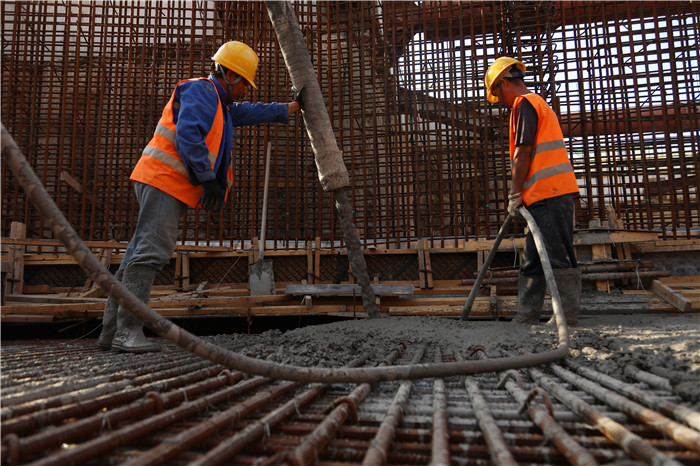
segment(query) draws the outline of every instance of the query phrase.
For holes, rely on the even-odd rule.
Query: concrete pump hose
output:
[[[568,330],[561,300],[546,249],[543,236],[534,218],[524,207],[520,207],[518,212],[524,217],[532,234],[539,256],[549,290],[552,302],[554,316],[556,322],[559,340],[559,345],[569,347],[570,344]]]
[[[357,383],[439,377],[500,371],[546,364],[566,357],[568,353],[568,336],[563,321],[563,312],[557,296],[555,308],[555,314],[559,328],[560,346],[546,352],[504,358],[425,364],[417,364],[383,367],[339,368],[321,368],[284,365],[245,356],[219,347],[197,337],[162,317],[130,293],[99,261],[74,231],[44,188],[19,148],[4,126],[0,125],[2,133],[2,155],[29,198],[45,219],[46,223],[83,270],[100,288],[157,334],[190,352],[227,368],[272,378],[304,382]],[[541,255],[544,246],[541,240],[537,245]],[[548,278],[552,275],[550,266]]]

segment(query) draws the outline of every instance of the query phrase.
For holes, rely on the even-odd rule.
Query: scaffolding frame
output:
[[[294,2],[343,156],[351,176],[354,219],[365,247],[403,248],[422,238],[435,247],[456,246],[477,239],[494,237],[504,219],[509,179],[507,108],[486,102],[482,76],[491,61],[504,54],[518,57],[528,65],[527,85],[545,98],[559,115],[581,191],[576,220],[577,229],[608,220],[613,228],[658,231],[662,239],[697,237],[700,225],[697,175],[700,150],[700,5],[691,2],[371,2]],[[221,43],[234,39],[250,44],[261,58],[253,101],[289,101],[291,83],[263,2],[145,1],[2,1],[2,119],[53,198],[83,239],[128,241],[135,225],[138,208],[129,177],[177,81],[209,74],[212,55]],[[331,194],[322,190],[301,117],[291,117],[290,122],[235,130],[234,184],[223,212],[215,215],[190,209],[183,219],[181,243],[249,249],[261,224],[265,146],[273,142],[266,249],[305,249],[318,238],[331,249],[343,244]],[[8,169],[2,168],[2,236],[9,236],[12,221],[26,224],[28,238],[51,238],[50,229],[33,209]],[[521,234],[525,224],[515,222],[512,233]],[[612,208],[619,222],[613,225],[607,209]]]

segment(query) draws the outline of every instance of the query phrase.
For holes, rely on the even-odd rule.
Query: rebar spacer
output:
[[[519,387],[524,389],[524,382],[519,372],[513,369],[506,371],[496,387],[499,389],[503,388],[510,379],[514,380]]]
[[[229,386],[233,386],[236,382],[236,380],[233,374],[228,369],[224,369],[219,373],[217,377],[224,375],[227,379],[228,384]]]
[[[16,466],[19,461],[19,437],[14,433],[10,433],[3,439],[3,443],[6,444],[9,452],[7,466]]]
[[[544,390],[540,387],[536,387],[530,391],[527,398],[519,409],[518,413],[522,414],[527,411],[531,403],[539,394],[542,398],[542,400],[550,416],[554,419],[554,415],[553,406],[549,394]]]
[[[343,403],[347,404],[349,407],[351,412],[350,415],[350,423],[357,423],[359,419],[357,402],[349,396],[343,396],[336,398],[333,403],[335,407]]]
[[[160,395],[160,394],[154,391],[150,391],[143,397],[146,399],[151,399],[153,400],[155,404],[156,412],[159,414],[163,412],[163,407],[164,405],[163,400]]]
[[[481,352],[485,355],[486,355],[486,351],[484,347],[480,346],[479,346],[475,348],[466,356],[466,359],[470,359],[471,357],[479,352]]]

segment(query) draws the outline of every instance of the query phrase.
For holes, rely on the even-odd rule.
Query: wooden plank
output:
[[[649,242],[658,240],[658,233],[652,232],[618,231],[611,231],[607,229],[596,229],[592,230],[580,230],[575,234],[574,241],[574,246],[599,244],[640,243]]]
[[[423,289],[427,288],[427,279],[425,271],[425,265],[424,244],[425,244],[423,240],[419,241],[419,246],[417,254],[418,258],[418,262],[419,288]]]
[[[312,244],[310,242],[307,246],[307,283],[312,284],[316,283],[315,275],[314,271],[313,248]]]
[[[54,317],[51,315],[23,315],[17,314],[15,315],[3,315],[2,319],[4,323],[49,323],[54,322]]]
[[[681,286],[700,287],[700,276],[671,276],[667,277],[663,277],[658,280],[668,285]]]
[[[360,285],[356,284],[294,284],[286,285],[285,292],[286,295],[297,296],[303,296],[307,295],[318,296],[361,296],[361,290]],[[413,285],[400,285],[370,284],[376,295],[412,295],[414,290]]]
[[[610,259],[610,245],[606,244],[592,244],[592,257],[594,261],[598,259]],[[597,280],[596,283],[596,287],[598,291],[609,292],[610,290],[610,282],[607,280]]]
[[[70,186],[74,190],[79,193],[83,193],[83,188],[81,183],[66,171],[62,171],[60,174],[60,180],[64,182]]]
[[[424,241],[424,254],[425,258],[424,261],[426,277],[426,288],[433,288],[433,273],[431,268],[430,249],[428,246],[428,241],[426,238]]]
[[[113,249],[111,248],[100,248],[96,254],[100,262],[105,268],[109,268],[111,262],[111,258]],[[88,277],[84,286],[82,295],[90,290],[90,288],[93,288],[94,284],[93,280],[88,276]]]
[[[189,252],[177,252],[176,271],[176,284],[179,289],[187,289],[190,284],[190,261]]]
[[[15,294],[21,294],[23,289],[23,282],[25,262],[24,257],[26,246],[22,245],[13,245],[9,247],[7,259],[9,270],[5,278],[5,282],[3,285],[6,295]],[[10,234],[11,238],[16,239],[22,239],[26,237],[26,225],[19,222],[12,222]]]
[[[315,240],[314,261],[314,275],[316,279],[314,283],[317,283],[321,281],[321,238],[317,236]]]
[[[149,307],[154,310],[165,309],[186,309],[194,307],[237,306],[245,306],[269,304],[277,302],[288,303],[290,298],[280,294],[279,296],[264,296],[256,297],[244,296],[213,298],[158,300],[149,301]],[[13,305],[6,305],[2,307],[2,314],[23,314],[40,315],[63,314],[72,311],[79,313],[90,311],[103,311],[106,300],[91,300],[87,302],[83,298],[82,302],[72,302],[50,303],[39,305],[30,303]]]
[[[105,307],[105,303],[89,302],[68,304],[53,304],[33,305],[29,304],[17,305],[3,305],[1,311],[3,316],[13,314],[36,315],[56,315],[70,311],[78,313],[82,313],[88,311],[96,311],[103,312]]]
[[[686,312],[690,311],[693,304],[680,293],[673,290],[659,280],[653,280],[651,285],[650,290],[663,299],[672,305],[681,312]]]
[[[42,295],[18,294],[6,295],[6,301],[11,302],[38,303],[36,304],[65,304],[88,303],[92,303],[96,302],[104,304],[108,301],[104,298],[74,297]]]
[[[631,260],[632,258],[629,243],[620,243],[616,244],[616,248],[618,255],[618,260]],[[618,230],[623,230],[624,226],[618,217],[616,212],[611,206],[607,206],[607,212],[610,224],[614,228]]]
[[[253,237],[251,241],[251,249],[248,254],[249,264],[250,265],[254,264],[254,263],[258,262],[259,258],[259,241],[258,237]]]

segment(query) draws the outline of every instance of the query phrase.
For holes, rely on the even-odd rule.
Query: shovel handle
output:
[[[496,237],[493,245],[473,285],[467,300],[463,308],[461,316],[461,320],[467,320],[471,311],[471,308],[475,300],[484,277],[494,257],[503,238],[513,219],[512,215],[508,214]]]
[[[263,197],[262,217],[260,238],[259,245],[259,260],[262,261],[264,256],[265,243],[266,221],[268,201],[269,174],[270,172],[270,160],[271,156],[272,142],[268,141],[265,163],[264,188]]]

